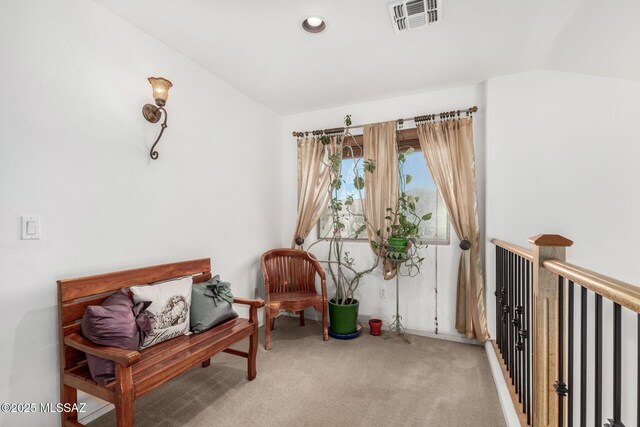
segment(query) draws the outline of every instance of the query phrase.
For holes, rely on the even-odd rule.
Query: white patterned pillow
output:
[[[140,301],[151,301],[151,305],[146,309],[155,316],[155,323],[153,327],[153,334],[146,337],[140,349],[144,349],[161,342],[187,333],[190,329],[190,312],[192,285],[192,278],[190,276],[182,278],[144,286],[134,286],[130,288],[133,295],[134,304]]]

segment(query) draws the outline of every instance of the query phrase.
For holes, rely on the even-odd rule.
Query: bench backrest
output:
[[[193,276],[193,282],[198,283],[208,280],[211,276],[210,258],[200,259],[128,270],[78,278],[58,281],[58,301],[61,365],[62,369],[72,368],[85,359],[85,353],[64,345],[64,336],[81,330],[81,322],[86,308],[91,305],[100,305],[108,296],[121,289],[127,289],[131,286],[149,284],[159,281],[182,277],[189,275]]]

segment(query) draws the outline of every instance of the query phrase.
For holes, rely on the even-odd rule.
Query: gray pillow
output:
[[[239,316],[232,308],[233,296],[231,293],[229,283],[220,281],[219,275],[205,282],[192,285],[192,289],[190,319],[191,330],[196,334],[207,330],[225,321]]]

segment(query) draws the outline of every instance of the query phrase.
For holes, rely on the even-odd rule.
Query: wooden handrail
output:
[[[533,255],[532,251],[525,248],[521,246],[497,239],[491,239],[491,243],[495,245],[508,250],[530,261],[533,261]]]
[[[556,274],[574,282],[608,299],[637,313],[640,313],[640,287],[635,286],[630,284],[610,277],[575,265],[554,259],[543,261],[544,268]]]

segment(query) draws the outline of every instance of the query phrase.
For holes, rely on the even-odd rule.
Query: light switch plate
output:
[[[40,239],[41,232],[40,221],[40,216],[22,216],[21,228],[22,232],[22,240],[35,240]]]

